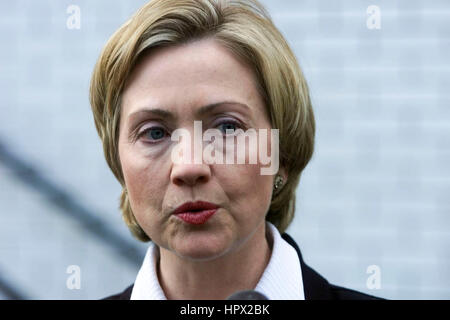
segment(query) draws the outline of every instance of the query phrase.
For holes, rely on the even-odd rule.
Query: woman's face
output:
[[[226,130],[240,128],[245,131],[251,129],[271,128],[263,102],[256,88],[254,75],[251,70],[213,39],[203,39],[186,45],[161,48],[144,57],[134,69],[123,95],[120,125],[119,150],[121,164],[132,210],[139,224],[150,238],[159,246],[167,249],[184,258],[206,260],[221,256],[235,250],[248,239],[264,232],[265,216],[269,208],[272,194],[273,175],[261,175],[260,168],[268,165],[249,164],[247,159],[244,164],[177,163],[172,161],[171,151],[178,142],[171,140],[171,133],[178,128],[187,129],[194,138],[194,120],[201,121],[203,132],[207,129],[216,128],[223,132],[224,142]],[[188,223],[171,213],[179,206],[190,201],[205,201],[215,204],[220,208],[203,224]],[[200,109],[211,104],[217,104],[214,108]],[[271,150],[269,138],[267,150]]]

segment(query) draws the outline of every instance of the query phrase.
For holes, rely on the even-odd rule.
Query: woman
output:
[[[307,86],[293,53],[260,4],[253,0],[153,0],[144,6],[112,36],[103,50],[97,63],[91,80],[90,99],[97,130],[102,140],[107,163],[123,187],[120,204],[124,219],[134,236],[141,241],[151,241],[135,283],[120,294],[108,297],[112,299],[225,299],[235,292],[254,289],[270,299],[294,299],[371,298],[364,294],[331,285],[303,262],[297,244],[284,232],[293,219],[295,208],[295,192],[300,175],[313,155],[315,124]],[[249,161],[255,154],[255,144],[226,148],[222,146],[249,133],[258,132],[258,147],[269,151],[277,171],[270,174],[262,174],[266,163],[260,157],[256,163]],[[188,138],[198,135],[199,123],[203,137],[199,143]],[[244,162],[236,162],[235,154],[245,150]],[[262,129],[275,134],[263,140]],[[212,158],[195,161],[195,157],[209,154]],[[231,162],[209,161],[230,156]],[[175,139],[181,129],[188,135]],[[213,134],[214,139],[205,138],[205,131]]]

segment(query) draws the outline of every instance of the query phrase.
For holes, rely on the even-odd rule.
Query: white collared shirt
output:
[[[267,230],[272,234],[273,244],[271,257],[269,262],[255,289],[254,290],[263,294],[270,300],[305,300],[300,261],[295,249],[283,239],[275,226],[269,222],[266,222]],[[156,270],[156,264],[159,258],[159,250],[158,246],[151,242],[134,284],[130,300],[167,300],[159,283]]]

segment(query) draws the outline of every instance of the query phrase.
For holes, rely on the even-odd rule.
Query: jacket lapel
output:
[[[303,259],[299,248],[295,241],[287,233],[282,234],[282,238],[286,241],[292,246],[293,246],[297,253],[300,261],[303,280],[305,299],[308,300],[326,300],[333,299],[330,288],[330,285],[327,280],[314,270],[307,265],[305,263]]]

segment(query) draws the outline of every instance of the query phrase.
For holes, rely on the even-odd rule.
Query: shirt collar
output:
[[[271,258],[262,276],[255,289],[257,291],[264,294],[270,300],[305,300],[304,294],[303,283],[300,261],[295,249],[282,238],[277,228],[269,222],[266,222],[267,229],[271,232],[273,243]]]
[[[159,258],[159,251],[158,246],[151,242],[148,248],[142,265],[139,271],[135,282],[133,288],[130,300],[166,300],[164,293],[159,283],[156,270],[157,270],[156,265]]]
[[[304,300],[304,289],[300,261],[295,249],[282,238],[277,228],[269,222],[266,222],[266,227],[273,240],[271,257],[268,264],[255,289],[257,291],[267,296],[269,300]],[[145,257],[134,284],[130,300],[167,300],[159,283],[156,271],[156,264],[159,259],[159,251],[158,246],[151,242],[147,250]]]

